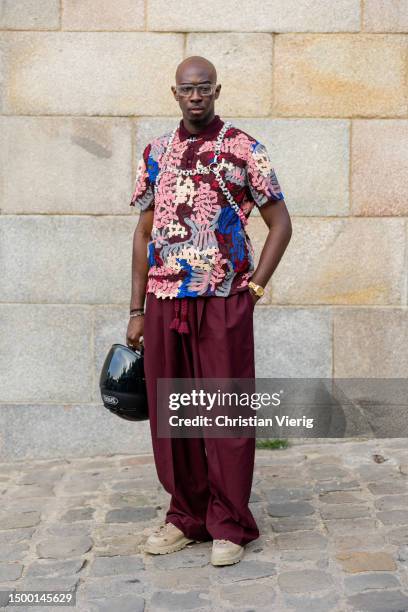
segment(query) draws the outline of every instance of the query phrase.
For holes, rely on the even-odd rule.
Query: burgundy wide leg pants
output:
[[[149,408],[149,417],[155,463],[159,480],[171,498],[165,521],[173,523],[188,537],[198,540],[227,539],[237,544],[244,545],[259,537],[259,530],[248,505],[252,486],[255,452],[255,437],[207,438],[157,438],[157,378],[255,378],[253,320],[254,301],[247,289],[227,297],[158,298],[152,293],[147,293],[144,322],[144,362]]]

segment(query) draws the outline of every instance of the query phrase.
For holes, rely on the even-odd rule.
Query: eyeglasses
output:
[[[216,88],[216,84],[201,84],[197,85],[182,85],[176,86],[176,91],[179,96],[184,97],[190,97],[195,89],[199,90],[198,91],[199,95],[204,96],[209,96],[213,94]]]

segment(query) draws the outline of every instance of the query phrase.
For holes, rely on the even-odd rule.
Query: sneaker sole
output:
[[[190,539],[186,539],[176,543],[172,545],[165,546],[159,547],[161,546],[146,545],[142,547],[143,551],[144,552],[152,554],[166,554],[170,553],[175,552],[182,549],[186,546],[191,543],[200,543],[201,541],[194,540]]]
[[[224,559],[224,560],[220,558],[218,559],[211,559],[211,561],[212,565],[217,566],[226,565],[230,565],[238,563],[242,558],[244,553],[240,553],[238,557],[228,558],[230,559]]]

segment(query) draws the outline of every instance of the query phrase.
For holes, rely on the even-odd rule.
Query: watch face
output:
[[[261,297],[262,296],[264,292],[262,287],[255,284],[256,283],[251,282],[249,285],[249,288],[259,297]]]

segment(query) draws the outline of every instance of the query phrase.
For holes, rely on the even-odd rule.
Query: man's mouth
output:
[[[203,111],[204,109],[200,107],[194,107],[190,109],[190,112],[197,113],[199,113]]]

